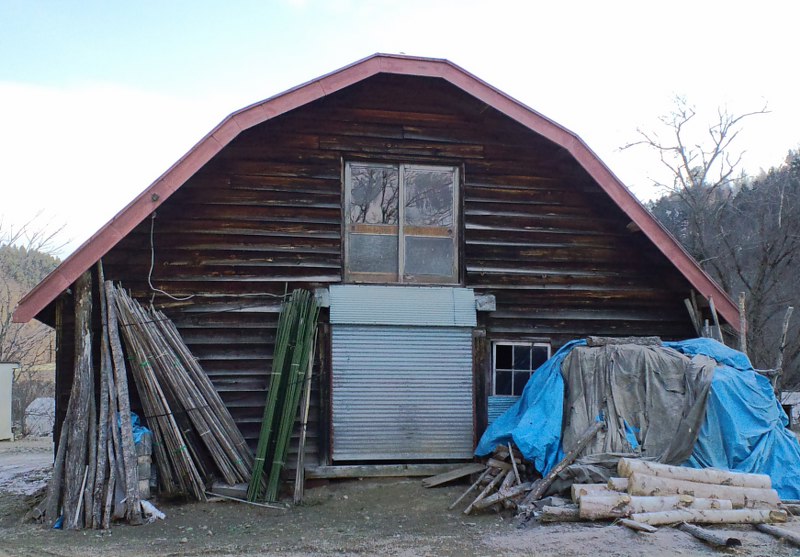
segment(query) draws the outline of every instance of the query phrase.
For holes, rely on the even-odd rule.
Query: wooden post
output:
[[[310,402],[312,383],[312,376],[315,350],[317,339],[316,331],[314,337],[311,347],[311,353],[308,363],[302,400],[301,417],[300,416],[301,428],[300,437],[298,448],[297,465],[293,498],[295,504],[301,503],[304,496],[304,465],[305,447],[307,432],[307,426],[310,406]]]
[[[109,375],[112,371],[112,367],[108,335],[106,297],[104,287],[100,287],[99,292],[101,321],[100,382],[100,400],[98,421],[97,452],[94,487],[92,497],[92,526],[97,529],[102,526],[104,491],[107,479],[109,434],[108,422],[109,410]],[[98,278],[100,285],[104,285],[102,264],[98,262]]]
[[[690,317],[693,326],[698,337],[702,336],[700,320],[699,317],[695,311],[692,303],[689,298],[685,298],[684,302]]]
[[[132,429],[130,403],[125,365],[118,325],[117,309],[115,306],[113,285],[111,281],[106,281],[104,286],[106,295],[106,305],[108,317],[108,332],[115,378],[119,414],[123,461],[124,478],[119,478],[125,487],[126,497],[125,505],[126,509],[126,518],[133,524],[141,523],[141,511],[137,475],[138,463],[135,451]]]
[[[783,360],[790,320],[793,312],[793,306],[788,306],[784,318],[780,340],[778,355],[775,367],[776,373],[772,380],[774,392],[777,394],[781,391],[781,380]]]
[[[711,314],[714,326],[712,330],[712,337],[724,344],[719,319],[713,299],[713,296],[709,296],[708,300]]]
[[[64,526],[69,529],[80,528],[83,524],[78,502],[83,488],[84,471],[86,467],[89,424],[89,392],[93,387],[91,383],[92,357],[92,343],[91,326],[92,306],[91,271],[86,271],[75,281],[75,370],[68,411],[70,416],[65,463],[64,499],[63,506]]]
[[[747,334],[747,324],[745,304],[746,298],[745,292],[741,292],[738,299],[739,313],[739,337],[740,351],[746,355],[747,353],[747,342],[746,338]]]

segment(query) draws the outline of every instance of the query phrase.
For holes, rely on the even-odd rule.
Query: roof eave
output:
[[[647,210],[577,135],[447,60],[383,54],[376,54],[233,113],[226,118],[71,255],[55,270],[21,300],[13,316],[14,322],[26,322],[35,317],[82,273],[106,254],[111,248],[164,202],[193,175],[216,155],[242,131],[380,73],[384,73],[442,78],[523,125],[566,149],[613,200],[700,293],[707,297],[713,296],[720,314],[735,330],[739,328],[738,309],[730,298]]]

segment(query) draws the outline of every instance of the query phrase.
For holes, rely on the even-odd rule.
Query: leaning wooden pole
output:
[[[105,286],[109,341],[111,350],[119,414],[119,421],[124,469],[124,478],[119,478],[124,482],[126,495],[125,506],[126,519],[133,524],[141,523],[141,509],[137,475],[138,463],[135,451],[131,418],[130,402],[125,363],[119,331],[119,325],[116,307],[114,301],[115,292],[111,281],[106,281]]]
[[[785,348],[790,320],[794,309],[793,306],[788,306],[783,320],[782,331],[780,339],[778,354],[775,367],[776,372],[773,378],[773,388],[777,395],[780,390],[780,385]]]
[[[745,292],[741,292],[738,299],[739,313],[739,337],[740,351],[745,354],[747,354],[747,323],[745,301],[746,303],[746,296]]]
[[[74,404],[69,405],[70,417],[64,471],[65,469],[63,507],[64,527],[68,529],[76,529],[83,527],[82,512],[78,505],[84,483],[84,473],[87,461],[87,449],[88,445],[90,390],[94,387],[91,383],[92,373],[92,336],[91,327],[92,305],[92,287],[91,271],[86,271],[75,281],[75,351],[73,384],[70,399],[74,399]]]
[[[531,491],[522,504],[529,504],[542,498],[542,497],[553,482],[558,474],[561,472],[575,460],[581,452],[605,425],[605,421],[595,421],[588,427],[570,452],[557,464],[553,468],[546,476],[541,479],[536,481]]]
[[[110,440],[109,435],[109,376],[112,372],[112,366],[108,333],[106,296],[104,286],[100,291],[100,301],[102,330],[101,334],[100,369],[100,400],[98,422],[97,459],[92,499],[92,526],[97,529],[102,526],[104,492],[109,475],[107,471],[109,463],[108,457]],[[99,284],[104,285],[102,264],[98,263]]]
[[[712,331],[712,335],[715,339],[724,344],[724,341],[722,336],[722,332],[718,315],[713,298],[713,296],[709,296],[708,301],[713,322],[714,326],[714,330]]]

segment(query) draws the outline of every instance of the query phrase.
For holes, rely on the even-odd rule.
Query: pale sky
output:
[[[205,1],[78,1],[0,0],[0,214],[2,226],[17,226],[39,214],[38,222],[65,226],[63,257],[76,248],[231,112],[377,52],[446,58],[578,134],[642,200],[656,196],[650,179],[663,177],[657,158],[643,149],[620,151],[618,147],[637,138],[636,128],[654,129],[677,93],[699,109],[699,120],[724,105],[734,112],[757,110],[767,103],[770,113],[747,121],[737,147],[745,152],[744,169],[753,174],[781,163],[789,150],[800,147],[800,82],[796,66],[800,3],[787,1],[537,2],[403,0],[399,1],[315,0]]]

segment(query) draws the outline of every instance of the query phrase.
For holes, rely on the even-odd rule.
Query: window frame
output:
[[[343,231],[343,261],[345,282],[380,284],[460,284],[460,258],[459,239],[461,234],[460,225],[459,194],[461,187],[461,172],[459,167],[451,164],[436,165],[412,163],[360,161],[345,161],[343,177],[344,194],[342,215]],[[350,271],[350,239],[352,234],[368,234],[381,235],[376,228],[374,232],[352,232],[350,220],[352,175],[352,167],[389,168],[397,170],[398,180],[398,225],[361,225],[367,227],[377,227],[396,228],[397,250],[397,275],[383,272]],[[405,173],[409,170],[447,172],[453,175],[452,200],[452,224],[448,227],[431,227],[449,231],[446,235],[428,234],[405,234],[406,228],[416,229],[425,228],[414,225],[406,225],[405,220],[406,198]],[[453,260],[449,276],[439,275],[409,275],[405,272],[406,258],[406,238],[441,238],[452,235]]]
[[[529,372],[528,382],[537,368],[533,368],[532,359],[529,365],[532,368],[528,370],[517,370],[513,368],[513,359],[511,369],[501,368],[501,371],[506,371],[511,372],[511,394],[497,394],[497,346],[525,346],[530,348],[543,347],[547,349],[547,355],[545,361],[552,357],[552,346],[551,342],[539,341],[511,340],[496,340],[492,342],[492,368],[490,396],[497,397],[512,397],[517,398],[521,395],[514,395],[514,381],[515,373],[522,372]]]

